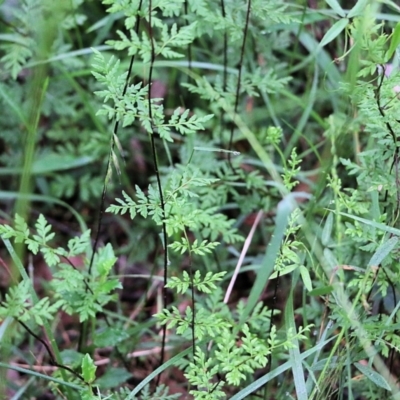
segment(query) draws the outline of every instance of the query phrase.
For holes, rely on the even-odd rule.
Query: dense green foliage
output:
[[[6,206],[1,213],[0,235],[2,240],[0,286],[0,398],[39,398],[50,390],[55,399],[158,399],[189,398],[209,400],[229,398],[366,399],[399,398],[399,248],[400,179],[399,174],[400,8],[390,1],[316,2],[311,9],[299,1],[267,0],[108,0],[96,1],[0,0],[0,104],[5,111],[0,121],[0,202]],[[12,369],[22,375],[16,383],[10,378]]]

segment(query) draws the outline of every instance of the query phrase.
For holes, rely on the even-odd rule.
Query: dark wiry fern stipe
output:
[[[393,128],[390,123],[386,120],[385,124],[395,146],[395,151],[390,169],[390,173],[392,173],[394,167],[396,167],[396,177],[397,199],[397,207],[395,213],[398,216],[400,204],[400,184],[398,178],[399,149],[399,143]],[[382,106],[381,101],[381,91],[385,76],[386,70],[385,65],[380,65],[381,71],[381,78],[376,91],[375,96],[379,112],[382,118],[386,119],[386,115],[384,109],[388,105]],[[386,190],[385,195],[384,201],[386,204],[388,194],[388,190]]]
[[[378,106],[379,113],[380,113],[382,118],[387,118],[384,110],[386,106],[382,106],[381,101],[381,93],[383,82],[385,78],[386,69],[384,65],[380,65],[382,72],[382,76],[378,86],[375,93],[376,102]],[[397,145],[398,141],[394,132],[393,128],[387,120],[385,124],[388,131],[393,140],[393,144],[395,145],[395,152],[393,158],[392,164],[390,167],[390,172],[392,172],[395,164],[398,163],[399,157],[399,148]],[[399,190],[398,183],[396,180],[397,186],[397,208],[396,213],[399,209]],[[396,170],[398,167],[396,164]],[[385,198],[387,194],[387,190],[385,196]]]
[[[251,10],[251,0],[248,0],[245,25],[243,31],[243,40],[241,49],[239,65],[238,72],[238,76],[236,88],[236,92],[234,110],[233,119],[230,133],[230,137],[228,149],[230,151],[232,150],[233,137],[234,129],[235,118],[237,111],[239,101],[239,97],[241,82],[244,55],[247,35]],[[231,152],[228,152],[228,161],[233,171],[233,167],[231,161]]]
[[[111,139],[111,146],[108,158],[106,172],[106,177],[104,181],[99,209],[98,217],[98,221],[94,243],[92,249],[92,253],[90,262],[89,267],[89,275],[92,269],[94,258],[95,253],[97,249],[100,233],[104,211],[104,206],[107,189],[107,176],[108,172],[111,167],[112,153],[115,147],[114,135],[117,135],[120,121],[116,120],[113,131],[113,135]],[[135,57],[136,56],[132,55],[125,84],[123,89],[122,96],[125,96],[130,80]],[[139,33],[140,23],[140,19],[139,12],[141,8],[142,4],[142,0],[140,0],[138,7],[138,13],[136,18],[135,29],[137,35]]]
[[[216,383],[215,384],[213,388],[210,392],[210,394],[216,392],[214,391],[218,388],[222,381],[222,378],[219,378],[219,381]]]
[[[74,375],[77,378],[83,382],[85,382],[85,381],[82,375],[78,373],[71,368],[65,365],[58,363],[55,358],[50,348],[48,343],[37,335],[23,322],[19,320],[19,324],[33,337],[41,343],[45,348],[47,352],[50,359],[50,363],[54,366],[67,371]]]
[[[98,210],[97,223],[95,237],[92,248],[92,252],[89,264],[88,270],[89,276],[92,270],[95,254],[99,243],[100,233],[104,211],[104,207],[105,199],[107,191],[108,175],[111,168],[112,156],[115,146],[115,142],[114,135],[118,135],[119,122],[120,121],[116,120],[114,126],[113,133],[111,139],[110,150],[107,162],[106,173],[103,185],[101,198],[100,203]],[[78,343],[78,349],[80,350],[86,340],[87,329],[85,325],[88,324],[85,322],[80,328],[80,333]],[[136,56],[132,55],[129,67],[128,72],[122,94],[124,96],[126,93],[130,80],[135,57]],[[138,12],[136,17],[135,30],[138,35],[140,25],[140,19],[139,12],[141,8],[142,4],[142,0],[140,0],[138,7]],[[127,361],[124,361],[125,366]],[[124,360],[123,356],[121,360]]]
[[[394,129],[388,121],[385,121],[386,127],[393,141],[394,146],[395,146],[393,158],[390,169],[391,174],[395,168],[396,179],[395,179],[397,194],[396,210],[394,212],[393,225],[398,218],[400,205],[400,183],[398,178],[399,156],[399,144]],[[379,112],[382,118],[386,120],[386,115],[384,110],[386,106],[382,106],[381,101],[381,91],[385,77],[386,69],[384,65],[380,65],[381,71],[381,78],[375,93],[375,96]],[[375,277],[373,285],[377,280],[379,269],[383,271],[391,289],[394,301],[394,304],[397,304],[397,299],[395,286],[382,265],[379,265]],[[395,349],[391,349],[389,357],[390,370],[392,373],[393,369],[394,355]],[[388,189],[386,189],[384,199],[385,206],[383,212],[386,215],[387,207]],[[373,284],[369,294],[368,292],[367,301],[368,301],[372,293]],[[395,313],[393,320],[396,324],[397,317]]]
[[[224,33],[223,42],[224,40],[223,47],[223,88],[224,92],[226,90],[227,82],[227,49],[228,43],[227,32],[225,28]],[[220,2],[222,15],[225,20],[226,16],[225,4],[224,0],[221,0]]]
[[[228,44],[227,31],[225,28],[224,32],[223,41],[223,89],[224,93],[226,91],[227,83],[227,67],[228,63],[227,56],[227,50]],[[223,119],[223,110],[221,110],[220,115],[220,145],[223,146],[223,130],[224,126]],[[226,16],[225,4],[224,0],[220,1],[222,15],[225,20]]]
[[[188,45],[187,52],[188,56],[188,60],[189,70],[191,70],[192,66],[192,46],[190,42]],[[188,0],[185,0],[184,6],[185,14],[185,15],[189,15],[188,6]]]
[[[168,242],[165,218],[165,206],[160,174],[158,168],[158,162],[155,141],[155,129],[152,110],[151,87],[153,70],[155,59],[155,50],[152,26],[152,0],[149,0],[149,36],[151,47],[151,53],[148,80],[148,108],[151,131],[150,139],[153,159],[153,165],[156,176],[157,183],[160,199],[161,207],[163,218],[162,224],[164,247],[164,266],[163,264],[164,271],[163,294],[163,307],[167,308],[167,288],[166,288],[168,273]],[[162,331],[162,340],[160,362],[160,366],[164,363],[166,336],[166,324],[164,323]],[[158,386],[160,378],[158,374],[156,386]]]
[[[20,35],[25,37],[29,36],[24,32],[22,31],[16,26],[9,21],[5,20],[4,18],[0,17],[0,23],[8,27],[9,27]]]
[[[395,146],[395,151],[393,157],[392,163],[390,169],[390,173],[392,173],[395,166],[396,168],[396,178],[397,200],[397,206],[394,214],[395,214],[394,221],[397,218],[400,206],[399,202],[400,190],[398,178],[399,149],[399,144],[394,129],[388,121],[385,121],[385,125],[392,139]],[[381,78],[378,85],[375,95],[376,100],[379,112],[382,118],[386,119],[386,115],[384,110],[386,106],[382,106],[381,101],[381,93],[382,87],[385,77],[385,72],[386,70],[384,65],[380,65],[381,69]],[[386,275],[392,287],[394,298],[395,300],[396,298],[394,286],[385,272]],[[385,190],[384,203],[387,203],[388,190]],[[385,204],[384,215],[387,211],[387,207]],[[369,293],[368,298],[369,298],[371,293]],[[379,274],[377,272],[376,276]]]
[[[273,318],[275,311],[277,307],[276,305],[277,303],[277,293],[279,288],[280,280],[280,271],[277,272],[276,283],[274,288],[274,292],[270,314],[270,321],[268,337],[272,336],[271,335],[273,323]],[[271,368],[272,356],[272,352],[269,356],[269,360],[268,363],[267,368]]]
[[[196,343],[195,334],[195,319],[196,313],[195,302],[194,291],[195,291],[194,287],[193,270],[191,253],[189,256],[189,268],[191,287],[191,292],[192,312],[192,319],[191,323],[192,327],[191,331],[192,337],[192,347],[193,353],[192,351],[193,358],[193,362],[195,362],[195,354],[196,346],[195,348]]]

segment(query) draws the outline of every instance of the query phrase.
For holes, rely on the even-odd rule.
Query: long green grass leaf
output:
[[[291,364],[297,398],[299,400],[307,400],[307,388],[304,376],[304,370],[302,365],[302,361],[300,351],[300,346],[299,342],[297,338],[293,338],[292,341],[293,347],[289,347],[289,361]],[[296,325],[294,319],[293,296],[293,286],[286,303],[285,312],[285,323],[286,329],[290,329],[293,333],[297,331]]]
[[[59,384],[79,391],[84,389],[84,388],[75,384],[56,378],[46,375],[40,373],[36,371],[8,364],[1,362],[0,363],[0,367],[8,369],[11,369],[22,373],[23,374],[34,376],[41,379]]]
[[[259,300],[259,298],[267,283],[274,268],[276,259],[278,255],[287,226],[289,217],[293,209],[293,204],[289,196],[279,203],[277,210],[276,223],[273,235],[271,241],[268,246],[261,267],[257,273],[257,277],[252,288],[245,308],[240,318],[239,327],[243,324],[254,308]]]
[[[132,400],[136,394],[137,394],[149,383],[158,375],[162,372],[168,368],[173,365],[184,357],[192,352],[192,347],[189,347],[175,356],[173,357],[155,370],[150,374],[142,381],[141,381],[129,395],[125,400]]]

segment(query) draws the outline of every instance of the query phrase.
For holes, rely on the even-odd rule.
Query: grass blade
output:
[[[233,400],[240,400],[245,398],[257,390],[276,377],[282,374],[289,369],[292,365],[291,361],[288,361],[272,371],[263,376],[239,392],[230,399]],[[324,341],[319,342],[316,346],[300,354],[300,360],[303,360],[307,358],[311,355],[320,350],[328,343],[336,337],[335,336]]]

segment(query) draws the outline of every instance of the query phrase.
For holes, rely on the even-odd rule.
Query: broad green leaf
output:
[[[111,367],[103,376],[96,381],[96,385],[103,389],[107,389],[116,387],[123,383],[132,376],[127,370],[123,368],[119,368]]]
[[[379,247],[371,258],[368,264],[369,267],[374,266],[379,266],[383,260],[387,257],[397,244],[399,239],[398,237],[392,237],[380,246]]]
[[[117,260],[114,253],[113,249],[110,243],[107,244],[107,245],[100,249],[99,249],[96,260],[96,269],[101,276],[106,276],[110,271],[112,267],[115,263]]]
[[[278,274],[280,278],[281,277],[285,275],[290,273],[295,270],[298,266],[297,264],[292,264],[285,267],[280,271],[275,271],[272,275],[271,273],[270,279],[274,279],[278,277]]]
[[[398,22],[394,30],[392,35],[390,44],[389,49],[386,54],[386,61],[389,61],[392,57],[397,48],[399,47],[400,43],[400,22]]]
[[[387,5],[392,8],[398,12],[400,12],[400,6],[393,1],[391,0],[381,0],[382,3]]]
[[[341,17],[345,17],[345,13],[341,6],[340,5],[337,0],[325,0],[332,9],[337,14]]]
[[[95,372],[97,368],[94,364],[93,360],[88,353],[83,358],[81,366],[82,370],[82,374],[85,381],[85,382],[90,383],[94,381],[95,379]]]
[[[322,48],[323,47],[332,41],[337,37],[338,37],[340,33],[344,30],[349,23],[349,19],[347,18],[343,18],[336,22],[326,33],[322,39],[318,47],[318,48]]]
[[[312,290],[312,283],[308,269],[303,265],[301,265],[300,268],[300,272],[304,285],[309,292],[313,291]]]
[[[365,13],[365,9],[370,1],[371,0],[358,0],[357,2],[349,12],[347,15],[347,18],[353,18],[363,14],[364,11]]]
[[[113,327],[107,327],[102,332],[94,334],[94,345],[97,347],[113,347],[122,341],[129,338],[129,334],[121,328]]]
[[[88,165],[94,161],[94,158],[86,156],[78,157],[68,154],[47,153],[49,154],[38,155],[36,160],[33,162],[31,174],[44,174],[52,172],[59,171],[67,170],[77,168]]]
[[[329,285],[330,286],[324,286],[319,288],[313,289],[315,290],[310,291],[309,295],[312,296],[321,296],[326,295],[332,293],[334,289],[333,286]]]
[[[81,365],[84,355],[73,349],[64,349],[60,354],[63,363],[68,365],[70,366],[72,365],[77,366]]]
[[[331,213],[329,213],[321,236],[321,241],[322,245],[327,246],[331,237],[332,230],[333,224],[333,214]]]
[[[305,65],[309,62],[311,62],[314,54],[318,53],[318,56],[315,61],[316,61],[319,67],[325,74],[333,88],[338,88],[342,75],[339,71],[338,67],[336,66],[328,52],[320,48],[318,42],[314,36],[305,31],[302,31],[299,36],[299,40],[304,47],[309,51],[310,55],[305,61],[309,61]],[[304,106],[304,101],[293,95],[291,97],[293,101],[298,102],[299,106],[303,108]],[[311,111],[311,115],[315,118],[315,113]],[[292,31],[293,34],[297,35],[297,31]]]
[[[331,268],[333,269],[339,265],[339,264],[336,258],[331,250],[327,248],[325,248],[323,252],[325,258]]]
[[[378,386],[382,388],[391,392],[392,391],[389,385],[385,379],[377,372],[375,371],[370,367],[359,363],[354,363],[355,367],[366,377]]]

